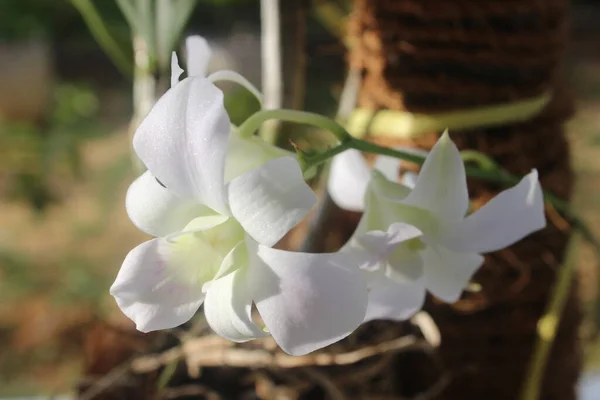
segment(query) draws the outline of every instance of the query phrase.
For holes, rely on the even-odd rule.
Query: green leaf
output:
[[[128,23],[132,31],[139,32],[139,25],[138,16],[136,12],[136,8],[135,1],[137,0],[116,0],[116,2]]]
[[[72,5],[79,11],[93,36],[98,43],[113,62],[122,73],[127,76],[131,76],[133,69],[131,59],[114,38],[107,27],[98,11],[90,0],[70,0]]]

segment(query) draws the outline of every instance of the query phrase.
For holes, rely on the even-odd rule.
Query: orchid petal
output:
[[[184,71],[183,70],[179,65],[177,54],[174,52],[172,53],[171,62],[171,87],[175,86],[179,81],[179,79],[181,75]]]
[[[382,274],[386,271],[387,260],[403,242],[419,237],[423,234],[416,228],[407,224],[399,223],[395,223],[390,225],[387,231],[380,231],[376,230],[367,232],[357,229],[352,237],[343,247],[340,251],[352,258],[354,265],[358,265],[361,271],[365,271],[365,279],[371,282],[374,278],[374,272]]]
[[[414,226],[426,234],[433,232],[437,229],[437,220],[431,212],[423,208],[405,203],[406,196],[410,193],[410,189],[401,184],[387,180],[379,171],[373,171],[371,183],[369,192],[367,196],[368,204],[364,218],[368,221],[367,224],[371,230],[377,229],[384,230],[390,223],[390,221],[401,222]]]
[[[353,237],[356,246],[370,253],[375,259],[386,259],[394,253],[397,247],[403,243],[410,240],[421,236],[422,232],[414,226],[402,223],[394,223],[389,226],[387,231],[380,231],[376,230],[356,235]]]
[[[404,203],[426,209],[446,219],[457,220],[462,219],[467,211],[469,202],[464,165],[458,149],[445,132],[430,152],[423,165],[418,177],[414,188],[406,199]]]
[[[435,296],[446,302],[450,303],[454,302],[460,298],[462,292],[467,285],[472,276],[483,263],[484,259],[481,255],[474,253],[460,253],[449,250],[442,247],[431,247],[431,246],[422,251],[422,255],[424,263],[425,281],[427,289]]]
[[[179,237],[202,232],[209,230],[227,222],[229,226],[231,223],[230,217],[213,212],[211,213],[207,213],[199,216],[190,221],[182,230],[178,231],[164,237],[164,239],[170,242],[176,242]]]
[[[170,247],[160,239],[155,239],[150,241],[143,243],[132,250],[126,257],[110,292],[125,315],[134,321],[138,330],[145,332],[176,327],[188,321],[194,314],[203,302],[204,296],[199,285],[180,280],[170,263]]]
[[[376,159],[374,169],[377,170],[385,176],[390,182],[398,182],[400,179],[400,174],[405,168],[403,164],[409,163],[405,160],[393,157],[380,155]],[[417,148],[402,146],[398,146],[393,148],[395,149],[410,154],[425,157],[429,154],[427,151]],[[415,185],[406,185],[406,182],[402,182],[407,186],[411,188]],[[417,176],[413,173],[409,172],[405,172],[405,176],[408,173]]]
[[[247,138],[243,138],[236,132],[231,132],[229,140],[229,146],[226,159],[225,172],[225,182],[229,182],[233,179],[260,166],[265,163],[273,159],[286,156],[295,157],[294,153],[270,144],[266,142],[259,137],[254,136]]]
[[[404,185],[388,179],[382,173],[375,169],[372,174],[370,187],[375,195],[379,198],[394,202],[403,202],[411,192],[410,188]]]
[[[256,99],[259,103],[262,109],[263,101],[264,101],[262,93],[246,78],[240,74],[234,71],[228,70],[219,70],[209,75],[207,79],[214,83],[221,81],[226,81],[236,83],[238,84],[250,92]]]
[[[544,211],[544,202],[542,190],[538,180],[538,172],[534,170],[527,175],[515,186],[500,193],[480,209],[462,221],[446,224],[442,230],[440,241],[443,245],[456,251],[484,253],[498,250],[506,247],[532,233],[545,227],[546,223]]]
[[[223,214],[228,214],[224,196],[224,171],[228,137],[230,128],[228,116],[223,105],[223,93],[215,86],[204,78],[186,78],[168,91],[156,104],[140,125],[135,134],[133,142],[135,151],[151,173],[171,191],[182,198],[189,197]]]
[[[426,293],[424,285],[423,279],[409,284],[396,282],[381,275],[373,284],[373,288],[369,291],[367,311],[363,322],[379,319],[402,321],[411,317],[423,307]]]
[[[225,256],[218,270],[215,275],[214,280],[216,280],[229,274],[239,269],[248,265],[248,252],[245,240],[242,240],[232,248],[230,252]],[[209,282],[205,284],[205,291],[209,289],[206,288],[212,284],[212,282]]]
[[[207,41],[202,37],[197,35],[186,37],[187,64],[186,64],[188,77],[193,76],[205,77],[207,75],[208,65],[212,56],[212,51]]]
[[[412,189],[415,187],[417,180],[418,176],[419,175],[413,172],[408,171],[406,172],[405,172],[402,178],[402,183],[407,187]]]
[[[378,171],[390,181],[393,182],[398,182],[400,177],[400,167],[402,163],[402,160],[393,157],[385,156],[378,156],[375,160],[373,168]]]
[[[363,211],[365,207],[364,200],[365,194],[370,178],[370,169],[365,159],[359,151],[352,149],[348,149],[333,158],[329,174],[328,185],[328,190],[329,194],[336,205],[343,209],[351,211]]]
[[[424,272],[424,265],[423,260],[419,251],[411,248],[411,246],[415,246],[415,240],[417,245],[426,246],[415,237],[414,240],[402,242],[388,258],[388,267],[385,275],[390,279],[398,283],[407,284],[411,284],[422,279]]]
[[[270,333],[285,352],[294,355],[303,355],[336,342],[347,336],[358,327],[364,318],[367,302],[367,292],[365,283],[358,271],[347,268],[352,260],[342,253],[326,254],[313,254],[289,252],[258,245],[257,256],[251,264],[256,294],[254,298],[258,310]]]
[[[269,335],[253,322],[251,314],[252,308],[252,294],[247,283],[247,268],[240,268],[234,272],[212,282],[206,296],[204,307],[205,316],[210,327],[219,335],[235,342],[242,342]]]
[[[161,237],[180,231],[193,219],[201,215],[206,214],[209,209],[192,201],[181,199],[162,186],[150,172],[146,171],[130,185],[126,197],[126,208],[129,218],[140,230],[151,235]]]
[[[304,182],[301,170],[296,160],[290,157],[283,157],[271,160],[255,169],[232,180],[228,185],[229,203],[232,214],[252,238],[262,244],[272,246],[301,221],[316,202],[316,196],[308,185]]]

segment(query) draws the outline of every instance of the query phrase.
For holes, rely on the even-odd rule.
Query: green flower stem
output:
[[[575,266],[574,257],[576,253],[576,235],[573,234],[570,239],[567,250],[564,262],[560,268],[553,288],[549,303],[546,308],[545,312],[539,320],[537,326],[537,338],[534,351],[529,366],[525,381],[519,399],[522,400],[538,400],[540,397],[542,381],[546,370],[547,361],[560,324],[560,320],[567,302],[575,271]]]
[[[464,150],[460,152],[460,154],[462,159],[465,163],[469,162],[473,162],[477,164],[481,168],[487,170],[491,170],[498,169],[498,165],[489,157],[483,153],[475,150]]]
[[[301,166],[306,176],[306,172],[322,164],[330,159],[336,155],[341,153],[346,150],[353,148],[353,140],[343,142],[336,146],[332,147],[325,151],[316,153],[314,155],[305,153],[297,149],[297,155]]]
[[[308,112],[283,109],[277,110],[263,110],[256,113],[247,119],[239,128],[239,134],[243,137],[249,137],[255,134],[255,133],[265,121],[276,119],[278,120],[303,124],[309,125],[321,128],[334,134],[339,141],[342,143],[353,139],[343,127],[333,120],[327,117],[317,114]]]
[[[420,165],[424,163],[425,157],[404,151],[382,146],[369,142],[359,139],[352,138],[351,144],[351,148],[364,152],[382,155],[400,159],[406,161],[416,163]]]

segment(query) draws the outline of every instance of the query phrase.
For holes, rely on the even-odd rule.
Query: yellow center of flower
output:
[[[420,238],[415,238],[408,240],[406,243],[406,245],[409,250],[417,252],[422,250],[425,249],[426,245]]]
[[[192,221],[184,228],[183,232],[189,232],[173,238],[168,245],[169,267],[173,269],[178,280],[185,284],[199,287],[212,280],[219,270],[225,258],[234,247],[244,239],[244,230],[236,219],[223,216],[198,217]]]

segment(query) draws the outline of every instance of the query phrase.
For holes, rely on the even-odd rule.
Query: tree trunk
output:
[[[481,150],[512,173],[524,175],[534,168],[538,169],[543,187],[566,199],[571,195],[572,175],[563,124],[572,112],[571,100],[565,95],[560,79],[560,65],[566,39],[568,0],[533,1],[491,0],[474,2],[462,0],[355,0],[355,11],[351,24],[352,44],[351,63],[364,72],[359,105],[364,108],[402,110],[425,113],[507,103],[536,96],[547,90],[553,90],[553,101],[540,115],[525,123],[450,132],[460,148]],[[488,255],[484,266],[474,279],[482,285],[481,293],[465,295],[457,304],[447,305],[430,298],[426,308],[438,325],[443,337],[439,354],[444,370],[449,371],[449,384],[435,399],[516,399],[524,381],[536,334],[536,325],[546,305],[556,274],[564,256],[568,233],[556,218],[549,218],[548,227],[508,249]],[[547,367],[543,385],[542,399],[575,399],[575,386],[580,367],[580,356],[577,334],[580,315],[575,286],[573,286]],[[469,185],[474,206],[480,206],[503,188],[472,180]],[[398,370],[413,370],[404,391],[420,391],[428,384],[419,362],[406,366],[406,359]],[[430,149],[438,136],[433,134],[408,141],[388,139],[378,141],[388,145],[404,145]],[[398,381],[407,380],[399,371]]]

